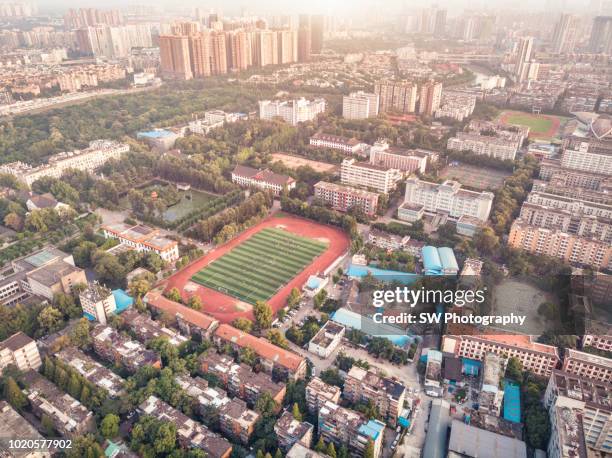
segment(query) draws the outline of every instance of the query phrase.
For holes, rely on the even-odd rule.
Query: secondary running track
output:
[[[275,313],[284,306],[292,288],[296,287],[300,290],[311,274],[321,273],[327,268],[338,258],[346,253],[350,244],[349,238],[345,232],[338,228],[317,223],[307,219],[291,216],[277,216],[273,215],[226,243],[215,248],[205,255],[171,276],[163,282],[165,292],[175,287],[180,291],[182,298],[185,304],[193,294],[199,296],[202,301],[202,312],[213,316],[223,323],[229,323],[240,316],[253,320],[252,305],[235,298],[191,281],[192,276],[212,262],[225,254],[258,232],[265,228],[271,227],[284,229],[301,236],[323,241],[329,244],[328,248],[301,272],[282,287],[278,291],[268,302]],[[257,269],[257,265],[245,265],[244,269]]]

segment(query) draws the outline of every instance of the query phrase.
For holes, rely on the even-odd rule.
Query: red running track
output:
[[[347,252],[351,241],[345,232],[338,228],[317,223],[310,220],[292,216],[271,216],[257,225],[248,229],[237,237],[211,251],[164,281],[164,291],[177,287],[185,303],[193,295],[198,295],[203,303],[202,312],[213,316],[223,323],[229,323],[240,316],[253,320],[252,305],[212,289],[203,286],[191,281],[191,277],[215,260],[219,258],[264,228],[273,227],[282,228],[301,236],[328,241],[329,247],[301,272],[280,289],[268,302],[275,313],[281,308],[285,306],[287,298],[294,287],[300,289],[307,281],[310,275],[321,273],[327,268],[338,258]],[[257,266],[245,266],[245,268],[257,268]]]

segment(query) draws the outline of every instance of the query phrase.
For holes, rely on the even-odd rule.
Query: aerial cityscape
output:
[[[0,458],[612,458],[612,0],[338,0],[303,2],[217,0],[135,1],[0,0]]]

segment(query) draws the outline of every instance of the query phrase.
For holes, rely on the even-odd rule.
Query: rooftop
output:
[[[13,352],[19,350],[29,344],[35,341],[22,332],[17,332],[10,337],[0,343],[0,351],[4,348],[11,350]]]
[[[568,359],[579,360],[591,364],[601,366],[608,368],[612,367],[612,359],[601,356],[583,352],[576,350],[571,349],[567,349],[567,353],[564,358]]]
[[[378,198],[378,194],[369,191],[363,190],[349,186],[339,184],[335,183],[331,183],[323,181],[320,181],[313,186],[316,188],[320,188],[336,192],[340,192],[349,193],[355,196],[359,196],[365,198]]]
[[[246,177],[255,180],[270,183],[280,186],[287,185],[295,181],[292,177],[275,173],[267,169],[262,170],[238,164],[234,169],[232,173],[234,175],[242,177]]]
[[[218,321],[212,317],[201,312],[195,310],[176,302],[170,300],[164,297],[160,291],[150,291],[145,295],[144,300],[147,304],[156,309],[167,313],[172,316],[176,316],[180,315],[181,318],[191,324],[203,330],[208,331],[212,330],[218,325]]]
[[[552,372],[550,382],[554,386],[554,390],[558,395],[578,400],[583,401],[592,406],[597,406],[612,412],[612,383],[608,383],[575,375],[555,369]]]
[[[448,450],[463,456],[475,457],[497,456],[507,458],[527,458],[526,444],[520,440],[475,427],[464,423],[458,420],[453,420],[451,424],[451,432]]]

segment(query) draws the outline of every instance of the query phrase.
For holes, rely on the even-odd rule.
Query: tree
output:
[[[273,320],[273,313],[270,305],[265,302],[261,301],[257,301],[253,308],[253,311],[255,318],[257,324],[260,329],[266,329],[270,328]]]
[[[143,278],[138,277],[129,282],[128,288],[131,294],[136,297],[143,297],[151,288],[151,283],[147,280]]]
[[[92,434],[87,434],[89,435],[76,437],[72,442],[72,447],[66,450],[66,458],[80,458],[84,457],[89,458],[104,458],[104,452]]]
[[[508,359],[505,376],[519,383],[523,381],[522,365],[521,361],[515,357],[512,357]]]
[[[72,344],[82,348],[89,346],[91,339],[90,334],[89,323],[86,318],[82,318],[72,329],[70,333],[70,340]]]
[[[117,415],[110,413],[105,416],[102,420],[100,430],[102,434],[105,438],[110,439],[116,437],[119,431],[119,423],[120,419]]]
[[[373,458],[375,457],[374,453],[375,449],[374,448],[374,444],[372,440],[368,440],[368,444],[364,452],[364,458]]]
[[[28,403],[27,397],[26,397],[17,384],[13,377],[9,377],[6,382],[4,389],[4,396],[11,405],[17,410],[22,410]]]
[[[545,302],[542,302],[539,306],[537,310],[538,314],[544,317],[548,320],[552,321],[559,318],[559,309],[556,303],[548,301]]]
[[[337,456],[334,444],[333,442],[329,442],[327,446],[326,453],[329,457],[333,458],[337,458]]]
[[[321,453],[325,453],[326,449],[325,443],[322,436],[319,436],[319,439],[314,448],[315,451]]]
[[[276,329],[270,329],[272,330],[268,331],[267,337],[270,342],[282,348],[288,348],[289,345],[287,340],[280,330]]]
[[[43,429],[47,436],[53,437],[55,432],[54,422],[53,421],[47,414],[43,413],[41,417],[41,424]]]
[[[172,289],[164,293],[164,296],[169,299],[175,302],[181,302],[181,297],[180,292],[177,287],[173,287]]]
[[[300,300],[301,296],[300,292],[298,288],[294,287],[291,291],[287,299],[287,306],[291,308],[298,304]]]
[[[257,355],[253,349],[248,347],[245,347],[241,349],[240,356],[240,361],[250,366],[254,366],[257,361]]]
[[[21,232],[23,228],[24,223],[22,217],[16,213],[12,212],[6,214],[4,218],[4,224],[8,227],[12,229],[17,232]]]
[[[296,421],[297,421],[301,422],[303,417],[300,411],[299,406],[297,402],[296,401],[293,405],[292,410],[292,414]]]
[[[191,308],[198,311],[202,309],[202,301],[200,297],[198,295],[194,294],[189,298],[188,303],[187,305]]]
[[[490,227],[485,227],[476,232],[474,238],[474,242],[477,249],[482,253],[486,255],[490,255],[494,253],[498,248],[500,243],[499,238],[495,233]]]
[[[314,297],[314,305],[317,309],[321,307],[325,301],[327,297],[327,292],[325,289],[321,289]]]
[[[265,417],[271,416],[278,410],[278,405],[269,392],[263,392],[258,398],[255,404],[255,410]]]
[[[76,304],[76,302],[73,296],[62,293],[56,293],[53,298],[53,302],[55,307],[66,317],[70,318],[74,318],[82,316],[82,310],[80,306]]]
[[[243,317],[240,317],[235,319],[232,323],[234,327],[243,331],[249,333],[251,332],[253,327],[253,322],[252,321],[248,319]]]
[[[40,328],[43,334],[49,334],[53,333],[57,331],[61,328],[64,323],[62,313],[58,311],[58,310],[51,306],[46,306],[41,312],[38,316],[37,320]]]

